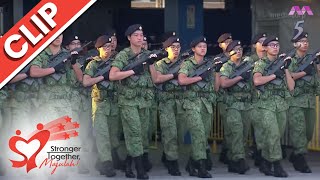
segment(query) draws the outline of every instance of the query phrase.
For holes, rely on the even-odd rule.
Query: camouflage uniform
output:
[[[226,126],[231,128],[226,129],[225,136],[229,138],[227,140],[229,143],[229,159],[233,161],[237,161],[245,158],[245,143],[247,139],[251,121],[253,116],[252,111],[253,108],[252,103],[252,80],[245,83],[245,87],[241,88],[236,84],[231,87],[225,89],[224,101],[227,106],[226,123],[225,121]],[[237,67],[235,63],[230,60],[224,64],[220,71],[221,76],[229,78],[236,69]]]
[[[319,93],[319,80],[317,77],[316,69],[315,67],[312,78],[309,82],[302,79],[301,78],[295,81],[295,87],[293,97],[289,98],[288,101],[289,106],[288,115],[289,136],[293,147],[294,154],[305,154],[307,151],[307,146],[309,141],[311,141],[313,134],[315,122],[316,116],[315,118],[316,113],[315,106],[315,95]],[[292,58],[292,62],[289,68],[290,72],[295,72],[300,65],[298,62],[300,59],[297,55]],[[307,57],[302,58],[308,58]]]
[[[282,79],[282,83],[278,86],[270,83],[264,84],[265,90],[264,92],[258,91],[256,106],[257,106],[259,115],[261,116],[258,121],[260,128],[255,131],[261,131],[255,135],[262,135],[259,139],[263,140],[262,144],[262,157],[270,162],[274,162],[282,159],[282,156],[280,140],[284,132],[286,124],[287,119],[286,112],[288,109],[288,105],[285,99],[291,96],[287,88],[285,79]],[[265,57],[256,62],[254,68],[253,73],[261,73],[263,76],[266,73],[265,68],[271,61]]]
[[[180,137],[178,131],[182,120],[181,116],[183,112],[181,105],[182,97],[183,99],[182,89],[180,86],[176,86],[173,84],[168,82],[163,84],[163,91],[159,91],[159,112],[160,124],[164,149],[166,156],[167,160],[173,161],[178,159],[178,141],[178,137]],[[165,58],[155,63],[155,69],[163,74],[167,74],[168,72],[171,61],[169,58]]]
[[[189,85],[184,93],[184,97],[182,107],[185,111],[185,116],[186,126],[189,131],[191,135],[192,147],[192,157],[195,161],[200,160],[207,159],[206,151],[207,143],[207,139],[209,135],[212,125],[213,108],[212,106],[216,100],[216,95],[214,91],[214,84],[213,75],[208,77],[204,80],[207,84],[202,90],[198,85],[194,84]],[[178,73],[182,73],[188,76],[194,72],[197,66],[197,62],[193,56],[184,61]]]
[[[154,91],[151,76],[146,66],[143,74],[138,76],[139,78],[136,82],[129,77],[120,81],[118,90],[119,96],[118,101],[121,111],[120,111],[124,134],[125,136],[126,147],[129,155],[133,157],[137,157],[148,151],[149,143],[148,139],[148,135],[150,120],[150,113],[149,108],[152,104],[154,97]],[[118,67],[121,71],[125,66],[134,61],[135,60],[128,61],[129,58],[136,56],[130,48],[126,48],[119,52],[112,64],[113,67]]]
[[[93,86],[92,95],[91,93],[92,99],[94,104],[96,104],[96,108],[94,119],[94,127],[96,135],[96,142],[99,155],[100,162],[108,161],[112,161],[111,153],[111,149],[119,146],[119,108],[117,102],[116,84],[111,82],[107,88],[98,83]],[[99,64],[106,62],[99,57],[95,57],[87,66],[85,71],[85,75],[88,75],[92,77],[97,73]]]
[[[51,74],[45,77],[42,77],[43,83],[40,87],[39,96],[39,111],[41,119],[38,121],[43,122],[50,121],[63,116],[70,116],[72,119],[72,109],[70,100],[74,93],[71,89],[69,82],[67,78],[67,74],[71,71],[69,62],[65,63],[65,68],[66,72],[62,74],[59,80],[54,79]],[[52,57],[52,53],[48,47],[37,56],[30,64],[37,66],[41,68],[48,68],[48,60]],[[62,52],[67,50],[61,49]]]
[[[12,92],[12,96],[10,99],[9,105],[11,109],[11,116],[12,120],[11,129],[13,133],[16,129],[26,128],[27,127],[31,129],[35,128],[35,126],[38,122],[36,114],[39,112],[37,110],[39,106],[38,97],[38,96],[40,84],[38,80],[33,78],[27,77],[27,79],[11,84],[7,85],[9,86]],[[28,78],[33,83],[30,85],[25,82]]]

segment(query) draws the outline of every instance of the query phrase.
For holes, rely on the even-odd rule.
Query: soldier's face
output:
[[[70,50],[74,50],[76,48],[80,48],[81,47],[81,43],[80,40],[74,40],[68,45],[67,49]]]
[[[192,47],[192,49],[194,53],[200,56],[205,56],[207,51],[207,44],[203,42],[198,43],[193,49]]]
[[[267,53],[273,56],[277,56],[279,53],[280,46],[278,41],[273,41],[269,43],[267,47],[266,46]]]
[[[300,39],[297,43],[299,47],[300,44],[299,50],[303,51],[304,52],[308,50],[309,46],[309,42],[307,38],[304,38]]]
[[[242,57],[243,52],[243,48],[241,46],[237,46],[231,51],[233,51],[232,54],[235,54],[231,56],[232,58],[239,59]]]
[[[168,56],[168,57],[172,57],[172,59],[174,59],[178,57],[180,53],[181,48],[180,43],[176,42],[172,44],[172,45],[167,48]]]
[[[112,36],[111,39],[112,37],[111,45],[112,43],[112,50],[115,50],[117,47],[117,40],[116,36]]]
[[[132,45],[136,46],[140,46],[141,48],[143,41],[143,36],[144,38],[143,33],[143,31],[139,30],[136,31],[132,34],[130,35],[132,36],[128,36],[128,39]]]
[[[58,36],[52,43],[52,45],[57,46],[61,46],[63,38],[63,35],[62,34]]]
[[[100,58],[101,57],[103,58],[108,56],[111,55],[112,48],[112,44],[111,43],[107,43],[105,44],[101,47],[98,49],[100,54]]]

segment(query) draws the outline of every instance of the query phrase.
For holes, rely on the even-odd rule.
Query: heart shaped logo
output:
[[[16,146],[17,150],[25,155],[28,159],[39,149],[40,145],[40,144],[39,140],[36,140],[36,139],[32,141],[28,143],[27,143],[23,141],[17,141]],[[17,160],[19,160],[18,157]]]
[[[28,172],[32,169],[37,167],[35,160],[36,160],[36,157],[40,151],[41,151],[48,141],[50,137],[50,131],[46,130],[41,130],[43,129],[43,125],[42,124],[38,124],[37,129],[43,131],[40,131],[35,134],[29,139],[27,140],[19,136],[22,132],[19,130],[17,130],[16,133],[18,136],[14,136],[10,138],[9,143],[9,148],[14,152],[19,155],[23,157],[23,161],[10,160],[12,163],[12,167],[18,168],[22,167],[26,165],[27,172]],[[36,143],[38,139],[39,144],[40,144],[38,148],[36,148],[32,146],[31,148],[25,149],[19,146],[19,144],[23,144],[28,146],[30,148],[29,144],[33,144],[34,139]],[[20,152],[23,151],[24,153]]]

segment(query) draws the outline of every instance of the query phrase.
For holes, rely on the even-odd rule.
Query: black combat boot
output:
[[[207,158],[205,162],[206,162],[206,167],[207,171],[211,171],[212,169],[213,164],[212,161],[211,153],[210,149],[207,149],[206,152]]]
[[[225,164],[228,164],[229,161],[227,155],[227,150],[228,152],[227,148],[224,148],[224,146],[221,152],[219,157],[219,161]]]
[[[132,157],[128,155],[126,158],[125,163],[125,176],[128,178],[134,178],[136,177],[132,170]]]
[[[142,157],[143,165],[144,169],[148,172],[152,169],[152,164],[149,160],[148,155],[148,153],[144,153]]]
[[[116,176],[116,173],[113,167],[113,165],[112,161],[104,161],[106,162],[102,162],[99,170],[101,175],[106,175],[108,177],[112,177]]]
[[[257,150],[254,155],[254,165],[257,167],[259,167],[261,163],[262,159],[261,152],[261,150]]]
[[[125,162],[122,160],[121,160],[119,156],[116,147],[114,150],[113,148],[111,152],[113,163],[113,165],[114,169],[121,170],[125,170]]]
[[[168,173],[173,176],[181,176],[181,171],[180,173],[178,162],[177,160],[172,160],[174,161],[167,160],[168,169]]]
[[[288,175],[284,170],[281,165],[280,161],[275,161],[274,163],[273,161],[274,171],[274,177],[288,177]]]
[[[206,170],[206,164],[205,160],[199,160],[198,162],[199,166],[198,173],[197,177],[202,178],[212,178],[211,174]]]
[[[309,167],[303,154],[299,154],[295,155],[294,153],[291,153],[289,160],[292,163],[295,170],[298,171],[302,173],[312,173],[311,169]]]
[[[191,176],[197,176],[198,174],[196,170],[195,164],[196,164],[194,160],[190,157],[187,164],[185,169],[189,174]]]
[[[259,171],[262,173],[263,173],[267,176],[273,176],[274,174],[274,172],[272,170],[272,163],[263,158],[261,158],[261,162],[259,167]]]
[[[168,164],[166,156],[164,152],[162,154],[161,160],[165,167],[168,168]]]
[[[228,168],[228,172],[238,173],[239,174],[246,174],[244,173],[250,169],[248,165],[245,160],[246,159],[241,158],[243,159],[239,159],[238,161],[229,161]]]
[[[143,165],[142,156],[137,156],[139,157],[135,157],[133,158],[135,163],[135,167],[137,172],[137,179],[149,179],[149,177],[146,172]]]

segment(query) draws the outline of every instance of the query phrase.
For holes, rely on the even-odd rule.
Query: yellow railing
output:
[[[316,99],[316,119],[314,132],[313,137],[310,143],[309,144],[308,149],[311,150],[316,151],[320,151],[320,144],[319,140],[320,136],[319,129],[320,128],[319,123],[319,96],[317,96]]]

